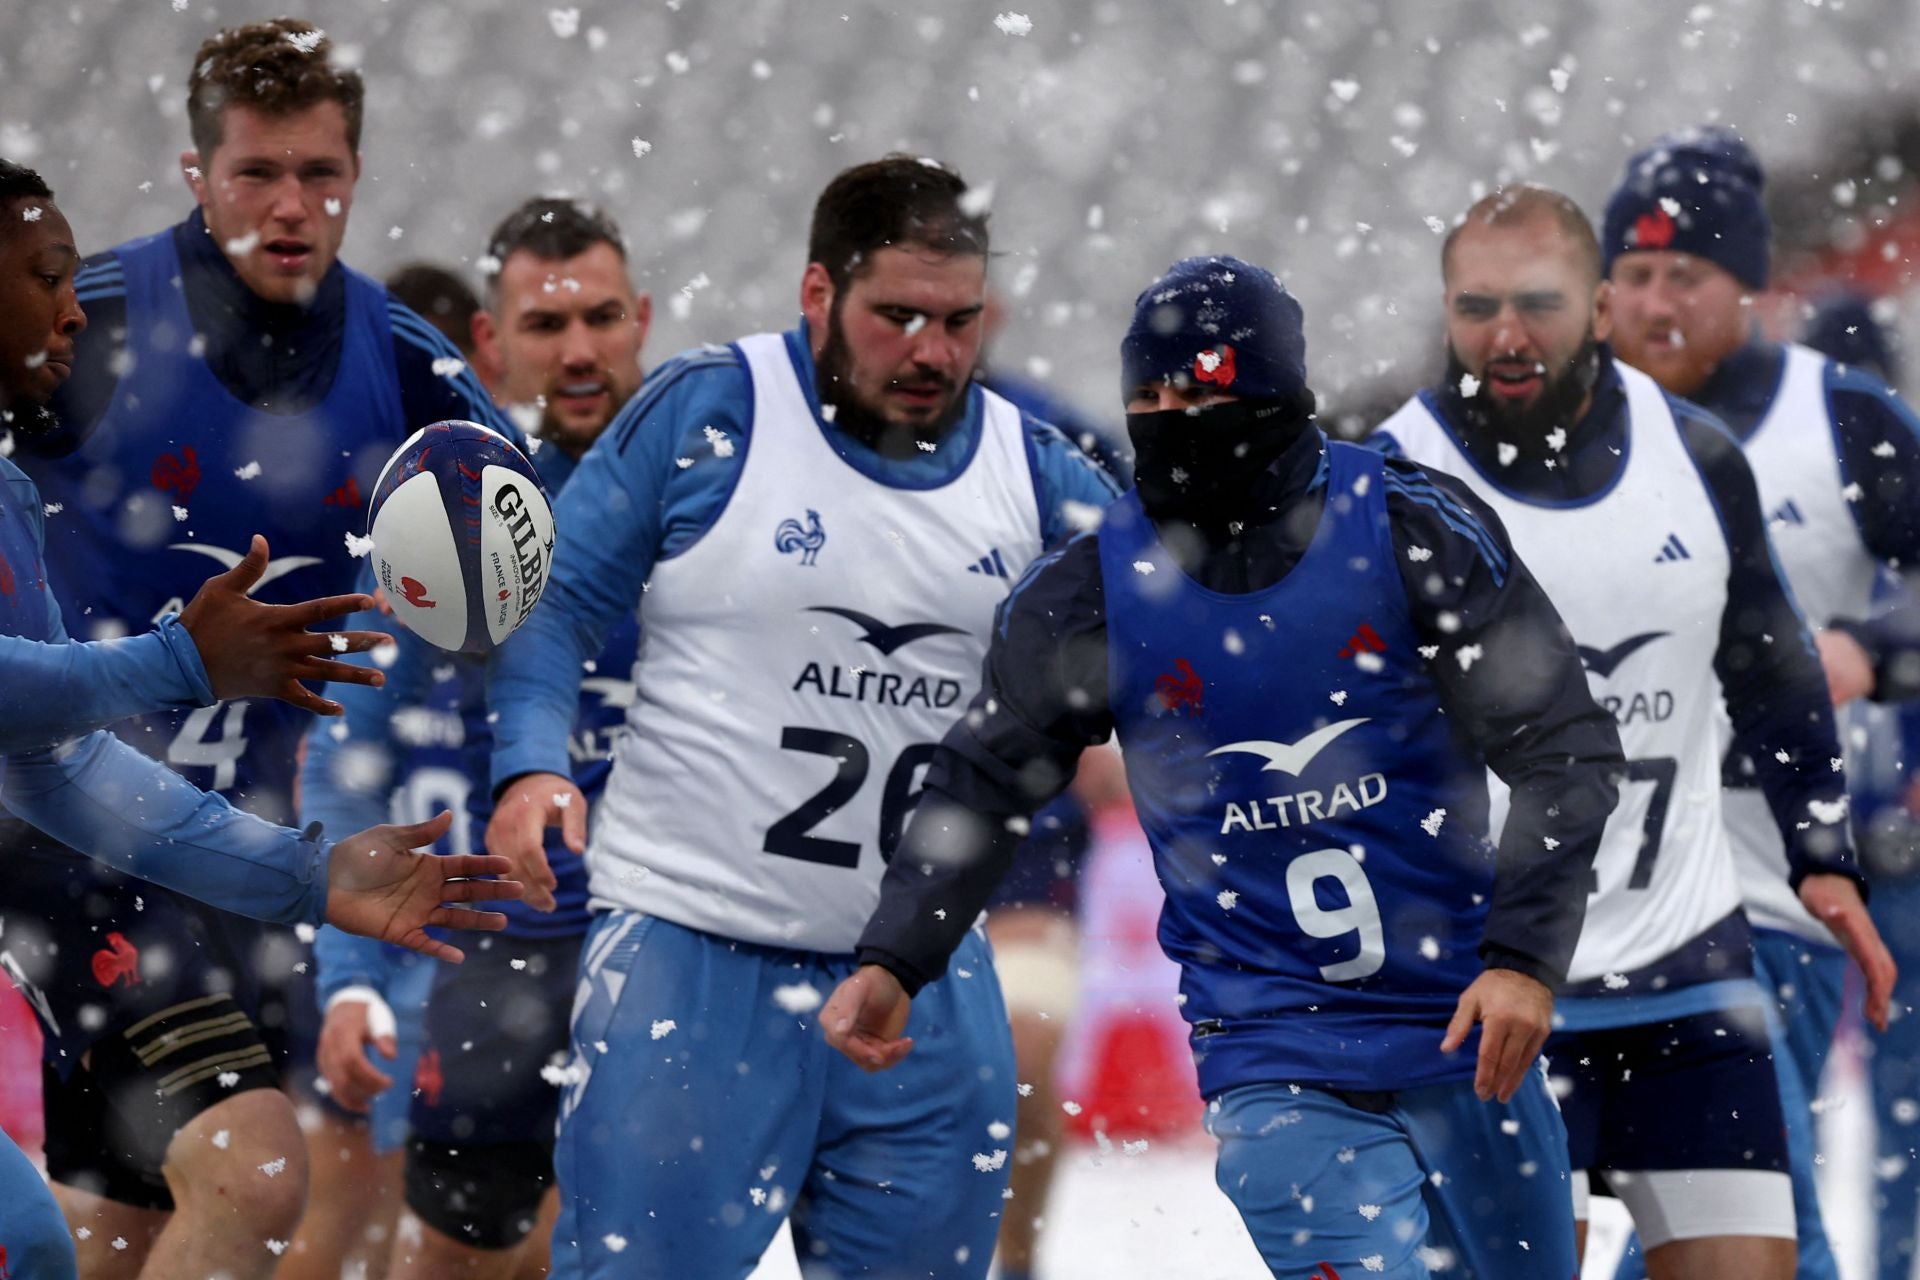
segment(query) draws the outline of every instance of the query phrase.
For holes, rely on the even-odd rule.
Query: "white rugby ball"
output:
[[[507,437],[477,423],[455,420],[432,424],[415,433],[390,458],[376,483],[369,509],[370,552],[377,581],[396,618],[434,647],[481,654],[495,647],[524,622],[540,599],[550,570],[554,536],[552,512],[532,464]]]

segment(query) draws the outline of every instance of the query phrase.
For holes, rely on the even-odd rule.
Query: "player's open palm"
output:
[[[369,1059],[366,1050],[370,1044],[388,1061],[397,1057],[397,1037],[391,1010],[368,989],[366,999],[343,998],[330,1005],[323,1022],[316,1054],[316,1065],[334,1100],[348,1111],[365,1114],[374,1098],[393,1084],[392,1077],[379,1070]]]
[[[338,595],[291,605],[265,604],[248,595],[261,582],[270,562],[267,540],[255,534],[247,555],[226,572],[206,580],[179,616],[201,656],[215,697],[222,700],[247,697],[277,698],[321,715],[339,715],[340,705],[313,692],[300,681],[332,681],[379,686],[385,679],[376,669],[337,661],[332,655],[364,651],[392,640],[385,633],[369,631],[314,632],[309,628],[373,607],[372,597],[362,594]]]
[[[1847,876],[1832,874],[1814,874],[1803,878],[1797,894],[1812,915],[1828,928],[1866,979],[1865,1016],[1879,1030],[1885,1032],[1889,1021],[1891,996],[1898,974],[1896,965],[1865,906],[1857,884]]]
[[[910,1013],[911,999],[893,974],[878,965],[863,965],[837,987],[820,1014],[820,1023],[829,1044],[867,1072],[877,1072],[895,1066],[912,1050],[913,1040],[903,1035]]]
[[[1483,1027],[1474,1085],[1478,1098],[1509,1102],[1542,1050],[1551,1030],[1552,990],[1533,978],[1513,970],[1493,969],[1484,971],[1462,994],[1441,1046],[1442,1053],[1452,1053],[1464,1043],[1476,1021]]]
[[[447,903],[518,898],[523,887],[515,881],[473,878],[508,874],[508,860],[484,855],[436,855],[416,851],[446,834],[453,814],[444,812],[427,822],[403,826],[379,825],[342,840],[333,847],[328,869],[327,922],[345,931],[400,945],[455,964],[465,959],[461,950],[426,934],[427,926],[497,932],[506,926],[506,917],[496,912],[452,907]]]
[[[566,847],[576,853],[585,852],[587,828],[587,800],[571,779],[554,773],[532,773],[514,780],[500,796],[484,837],[488,853],[506,858],[512,866],[512,874],[526,885],[525,900],[537,910],[550,913],[556,906],[553,891],[558,883],[545,854],[546,829],[560,826]]]

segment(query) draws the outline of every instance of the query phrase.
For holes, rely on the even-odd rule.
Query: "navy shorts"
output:
[[[1572,1169],[1633,1171],[1706,1169],[1787,1171],[1788,1161],[1784,1116],[1763,1011],[1744,1007],[1631,1026],[1557,1033],[1544,1049],[1567,1129]]]

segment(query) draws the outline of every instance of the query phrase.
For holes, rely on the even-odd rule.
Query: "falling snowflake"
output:
[[[1358,1206],[1358,1213],[1369,1222],[1376,1220],[1383,1210],[1379,1204],[1366,1203]]]
[[[1360,85],[1357,81],[1350,79],[1341,79],[1330,82],[1329,88],[1337,99],[1343,103],[1351,103],[1360,91]]]
[[[1081,1105],[1076,1102],[1070,1100],[1062,1103],[1061,1106],[1063,1112],[1069,1116],[1077,1116],[1081,1114],[1082,1110]]]
[[[1435,961],[1440,958],[1441,950],[1437,940],[1431,936],[1424,936],[1420,941],[1418,949],[1422,957],[1429,961]]]
[[[636,136],[631,140],[632,150],[636,158],[645,157],[652,149],[651,142]]]
[[[22,211],[22,220],[30,223],[39,221],[43,214],[43,208],[39,206],[30,206]]]
[[[972,1157],[972,1162],[976,1171],[984,1173],[996,1171],[1004,1167],[1008,1152],[1004,1149],[996,1148],[989,1154],[975,1153]]]
[[[442,357],[434,359],[430,367],[433,374],[446,378],[453,378],[457,376],[467,367],[464,361],[456,357]]]
[[[1133,563],[1133,567],[1136,572],[1143,575],[1150,575],[1155,571],[1155,567],[1151,561],[1145,560],[1137,560]]]
[[[1009,11],[997,15],[993,20],[994,25],[1003,35],[1023,37],[1031,33],[1033,26],[1032,20],[1028,15]]]
[[[711,425],[703,427],[703,434],[709,442],[716,457],[725,458],[734,456],[736,449],[735,443],[726,433]]]
[[[286,1169],[287,1163],[287,1157],[281,1156],[258,1166],[259,1170],[269,1178],[276,1177]]]
[[[1447,814],[1446,808],[1437,808],[1428,814],[1420,823],[1423,830],[1431,837],[1437,837]]]
[[[1431,549],[1420,546],[1408,546],[1407,555],[1410,561],[1418,563],[1430,560],[1434,554]]]
[[[338,633],[333,633],[328,636],[329,647],[336,653],[343,653],[347,651],[349,642],[346,636]]]
[[[1476,396],[1482,384],[1480,379],[1470,373],[1463,373],[1459,380],[1459,392],[1462,397],[1470,399]]]
[[[818,1008],[824,1000],[819,990],[810,984],[804,982],[776,987],[773,993],[774,1002],[784,1011],[791,1015],[799,1016]]]
[[[211,1138],[212,1145],[221,1150],[227,1150],[230,1144],[230,1131],[226,1129],[220,1129]]]
[[[374,541],[369,537],[358,537],[349,531],[344,534],[347,553],[354,558],[365,558],[374,548]]]
[[[278,1240],[270,1238],[264,1242],[267,1249],[276,1257],[281,1256],[288,1246],[289,1241]]]
[[[1501,466],[1509,466],[1518,457],[1518,447],[1508,442],[1500,442],[1497,447],[1498,460]]]
[[[1467,645],[1458,649],[1455,655],[1463,673],[1469,671],[1476,662],[1485,655],[1481,645]]]
[[[1608,973],[1603,976],[1603,986],[1609,990],[1619,990],[1624,989],[1630,985],[1630,979],[1623,973]]]
[[[43,516],[50,518],[61,513],[64,509],[64,503],[58,502],[48,502],[43,505]]]
[[[188,518],[189,514],[187,507],[174,504],[171,508],[172,514],[176,521],[183,522]]]
[[[234,1071],[223,1071],[216,1076],[216,1080],[220,1087],[231,1089],[236,1087],[240,1082],[239,1073]]]
[[[1335,690],[1328,695],[1330,699],[1336,706],[1343,706],[1348,696],[1347,691],[1343,690]]]
[[[573,37],[579,31],[580,11],[576,8],[550,9],[547,15],[549,23],[556,36],[563,39]]]
[[[234,474],[237,478],[244,481],[256,478],[261,474],[261,464],[257,461],[250,461],[242,466],[235,469]]]
[[[602,1238],[603,1245],[612,1253],[621,1253],[628,1245],[627,1238],[616,1233],[609,1233]]]
[[[658,1041],[677,1029],[677,1023],[671,1019],[654,1020],[650,1026],[651,1039]]]
[[[527,965],[527,961],[522,958],[512,958],[510,961],[510,967],[516,971],[522,971],[526,969]]]
[[[1217,895],[1216,900],[1223,910],[1231,910],[1237,905],[1238,895],[1236,891],[1228,890],[1223,890]]]

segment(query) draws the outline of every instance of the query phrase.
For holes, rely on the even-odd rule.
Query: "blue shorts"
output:
[[[1531,1071],[1510,1103],[1480,1102],[1468,1080],[1382,1094],[1352,1095],[1278,1084],[1237,1087],[1217,1095],[1207,1108],[1207,1127],[1220,1143],[1216,1175],[1275,1277],[1387,1275],[1395,1280],[1422,1280],[1435,1271],[1457,1280],[1560,1280],[1578,1274],[1565,1130],[1543,1074]]]
[[[955,954],[947,974],[916,997],[907,1030],[916,1044],[899,1067],[869,1076],[827,1045],[814,1019],[817,1007],[856,966],[853,958],[735,942],[633,912],[598,916],[586,940],[555,1164],[563,1195],[552,1251],[556,1280],[601,1277],[724,1280],[749,1276],[789,1212],[799,1259],[810,1276],[983,1278],[991,1260],[1010,1171],[1016,1093],[1011,1033],[987,943],[971,932]]]
[[[1636,1025],[1555,1033],[1544,1048],[1565,1119],[1573,1169],[1626,1171],[1726,1169],[1784,1172],[1789,1168],[1785,1125],[1764,1008],[1755,1006],[1702,1013]]]
[[[77,1262],[74,1246],[58,1204],[34,1165],[4,1133],[0,1133],[0,1277],[16,1277],[20,1280],[76,1280]]]

